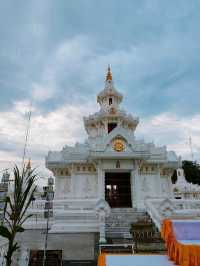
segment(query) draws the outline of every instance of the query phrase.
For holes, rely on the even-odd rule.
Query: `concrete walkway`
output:
[[[167,256],[163,255],[107,255],[106,258],[106,266],[134,266],[174,266],[174,263],[171,261],[169,261]]]

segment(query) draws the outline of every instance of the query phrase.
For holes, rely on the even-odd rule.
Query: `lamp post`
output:
[[[53,203],[52,203],[54,195],[53,187],[54,181],[52,177],[48,178],[48,183],[46,197],[45,207],[44,218],[48,219],[47,220],[46,227],[45,238],[44,251],[43,262],[43,266],[45,266],[46,262],[46,255],[48,239],[49,223],[49,218],[53,216]],[[51,208],[51,212],[50,210]]]

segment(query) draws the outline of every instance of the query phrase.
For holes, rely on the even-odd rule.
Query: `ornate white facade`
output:
[[[46,159],[46,167],[53,172],[55,179],[55,200],[74,199],[91,199],[97,202],[101,199],[106,199],[105,193],[109,192],[110,187],[106,180],[106,173],[121,173],[121,175],[116,174],[116,178],[121,178],[123,183],[123,173],[130,173],[131,208],[140,209],[145,209],[145,198],[155,198],[172,197],[173,195],[171,180],[171,176],[174,169],[178,167],[178,158],[173,151],[167,151],[166,147],[157,147],[152,143],[147,143],[136,139],[134,134],[140,119],[127,113],[119,107],[124,97],[115,89],[110,68],[108,68],[105,84],[105,88],[98,94],[97,101],[100,106],[100,110],[94,114],[84,118],[84,124],[88,137],[84,144],[77,143],[74,147],[66,146],[60,151],[50,151]]]
[[[60,151],[50,151],[46,158],[46,166],[55,176],[55,196],[53,200],[36,199],[27,210],[27,214],[33,215],[24,223],[25,232],[17,236],[21,249],[18,257],[20,265],[28,265],[28,257],[32,258],[30,251],[44,250],[45,238],[44,233],[48,226],[48,249],[62,251],[62,261],[77,260],[95,260],[97,244],[105,242],[113,233],[122,239],[130,239],[130,226],[134,219],[138,219],[147,212],[159,230],[164,218],[184,217],[189,218],[200,218],[200,199],[195,196],[189,199],[182,196],[188,186],[192,195],[197,192],[197,186],[186,183],[182,169],[178,169],[178,182],[172,186],[171,178],[173,171],[180,166],[180,160],[173,151],[167,151],[166,147],[157,147],[152,143],[147,143],[136,139],[134,134],[139,122],[138,118],[131,115],[120,109],[120,104],[124,97],[114,88],[110,67],[106,76],[105,87],[97,96],[97,101],[100,106],[100,110],[94,114],[84,118],[84,124],[88,137],[84,144],[77,143],[74,147],[66,146]],[[0,241],[0,260],[5,252],[7,243]],[[6,174],[3,179],[8,180]],[[52,187],[51,181],[48,187]]]

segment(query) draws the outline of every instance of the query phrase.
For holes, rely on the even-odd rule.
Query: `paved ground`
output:
[[[163,255],[107,255],[106,258],[106,266],[123,266],[121,265],[128,266],[152,266],[174,266],[173,262],[169,261],[167,256]]]

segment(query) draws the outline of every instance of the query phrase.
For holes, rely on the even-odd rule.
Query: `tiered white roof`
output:
[[[120,104],[123,98],[122,94],[117,91],[114,86],[111,70],[109,66],[107,73],[105,83],[105,88],[97,95],[97,101],[100,105],[100,110],[97,112],[84,118],[84,123],[88,136],[87,141],[83,144],[77,144],[73,147],[65,146],[61,152],[49,152],[46,161],[47,167],[58,165],[68,164],[74,162],[81,162],[99,158],[122,158],[143,159],[152,163],[163,163],[177,168],[178,162],[178,158],[174,152],[168,152],[165,146],[161,147],[157,147],[152,143],[147,143],[135,139],[134,132],[139,122],[139,118],[126,113],[124,110],[120,109]],[[125,144],[125,149],[120,153],[115,151],[112,144],[114,139],[121,138]],[[110,124],[113,128],[109,131]]]
[[[120,109],[120,104],[123,98],[122,94],[115,89],[111,71],[110,67],[108,67],[105,83],[105,88],[99,93],[97,97],[97,101],[100,105],[100,111],[94,114],[84,118],[84,122],[85,128],[87,132],[90,137],[95,137],[98,135],[107,135],[107,123],[116,123],[122,127],[134,132],[139,122],[139,117],[134,117],[130,114],[127,114],[124,110]]]
[[[119,103],[117,104],[121,103],[122,99],[123,99],[123,95],[117,91],[114,87],[113,78],[112,80],[112,75],[111,70],[109,65],[107,74],[106,78],[105,85],[104,91],[103,89],[98,95],[97,97],[97,101],[102,107],[105,100],[106,103],[108,98],[113,97],[114,102]]]

